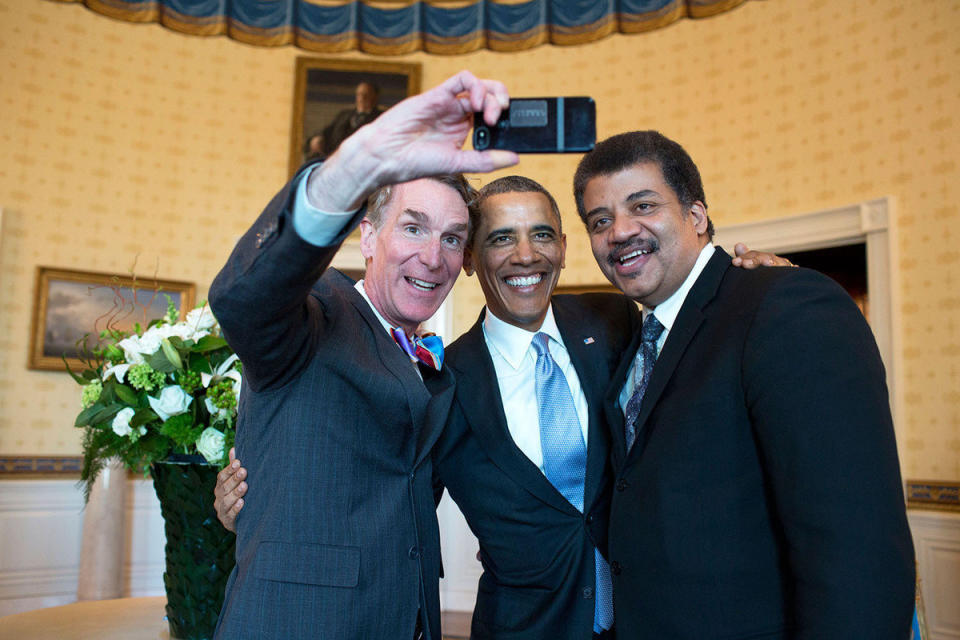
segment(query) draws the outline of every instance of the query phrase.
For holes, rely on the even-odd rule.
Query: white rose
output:
[[[196,442],[197,450],[206,460],[212,464],[218,463],[224,457],[225,439],[225,434],[213,427],[207,427],[201,434]]]
[[[140,338],[140,344],[141,352],[145,355],[150,355],[155,353],[160,349],[161,345],[162,336],[157,326],[154,326],[147,330]]]
[[[211,329],[216,324],[216,320],[209,305],[206,304],[201,307],[196,308],[188,312],[185,321],[188,326],[197,331]]]
[[[163,388],[160,394],[159,398],[147,397],[151,407],[158,416],[165,422],[172,416],[181,414],[186,412],[193,398],[188,394],[178,385],[171,385]]]
[[[125,437],[129,435],[132,430],[129,423],[135,413],[133,408],[127,407],[118,412],[115,416],[112,423],[112,429],[118,436]]]

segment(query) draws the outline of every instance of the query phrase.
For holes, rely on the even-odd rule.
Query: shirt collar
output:
[[[363,285],[364,281],[365,280],[361,279],[355,283],[354,287],[367,303],[381,324],[392,338],[392,329],[394,328],[380,313],[373,304],[367,294]]]
[[[545,333],[562,346],[563,344],[553,313],[552,304],[548,307],[546,315],[540,328],[533,332],[511,325],[498,318],[487,308],[483,324],[483,330],[488,344],[496,350],[512,368],[518,369],[522,363],[529,349],[534,336],[538,333]]]
[[[675,292],[663,302],[650,311],[645,308],[643,312],[644,320],[651,311],[669,333],[689,292],[715,251],[715,246],[709,243],[703,247],[696,260],[694,265],[685,280]]]

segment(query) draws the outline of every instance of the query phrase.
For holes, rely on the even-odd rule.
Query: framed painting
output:
[[[407,97],[420,92],[421,68],[420,63],[379,62],[329,58],[297,57],[289,161],[289,172],[291,177],[306,160],[331,154],[343,139],[393,105]]]
[[[100,332],[108,328],[130,332],[138,322],[143,328],[153,319],[162,317],[167,311],[167,295],[183,315],[195,305],[195,285],[189,282],[165,280],[43,267],[37,268],[29,360],[28,367],[32,369],[65,371],[64,357],[72,368],[82,368],[83,364],[78,358],[84,345],[88,349],[95,346]]]

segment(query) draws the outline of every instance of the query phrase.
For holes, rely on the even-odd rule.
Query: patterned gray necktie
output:
[[[657,350],[657,343],[665,328],[653,313],[649,313],[644,320],[641,330],[641,343],[637,354],[638,359],[642,359],[642,366],[638,377],[635,372],[635,381],[634,390],[628,401],[625,412],[625,431],[627,451],[631,449],[636,439],[637,434],[636,423],[653,368],[658,355]]]
[[[587,451],[576,409],[568,383],[562,371],[550,354],[548,345],[549,337],[546,333],[536,333],[531,344],[537,355],[535,370],[535,382],[544,470],[546,477],[569,502],[582,513],[584,509],[584,489],[587,455]],[[596,588],[594,631],[599,633],[611,627],[613,622],[612,589],[609,566],[600,553],[595,548]]]

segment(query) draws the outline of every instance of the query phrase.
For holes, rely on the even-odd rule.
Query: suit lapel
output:
[[[687,347],[697,332],[704,319],[703,308],[714,298],[726,271],[730,264],[730,257],[718,246],[715,252],[689,292],[673,325],[653,369],[637,420],[639,439],[628,455],[627,462],[635,460],[641,455],[647,444],[656,425],[648,422],[651,414]]]
[[[454,378],[447,365],[444,365],[440,372],[421,364],[420,369],[423,376],[424,383],[430,395],[428,402],[426,406],[423,427],[419,430],[415,466],[419,465],[425,456],[430,452],[443,429],[449,415],[455,389]]]
[[[593,335],[584,332],[574,312],[568,311],[562,299],[554,299],[553,310],[556,321],[587,401],[588,411],[588,436],[587,465],[584,492],[584,512],[588,511],[596,498],[609,453],[609,436],[603,417],[603,399],[608,380],[604,357],[608,350],[608,346],[597,342]]]
[[[423,381],[417,376],[415,368],[408,357],[397,345],[382,325],[365,299],[350,285],[346,294],[353,305],[367,324],[374,337],[374,348],[381,363],[394,377],[403,390],[406,397],[413,430],[411,437],[411,450],[414,451],[418,462],[425,454],[419,447],[435,440],[438,435],[433,433],[421,434],[427,424],[435,428],[435,419],[442,426],[447,414],[444,410],[439,418],[432,415],[428,421],[427,410],[431,397]],[[447,374],[447,386],[453,387],[452,378]],[[444,390],[445,386],[441,381],[438,385],[438,391]],[[349,278],[340,274],[344,281],[349,282]],[[452,394],[452,388],[448,391]]]
[[[626,381],[636,353],[640,343],[640,331],[637,329],[629,346],[625,351],[618,367],[607,389],[603,402],[603,406],[610,436],[611,454],[614,469],[619,469],[623,463],[626,456],[626,449],[624,415],[619,403],[619,395]]]
[[[483,312],[480,319],[460,340],[455,369],[457,383],[456,400],[462,409],[465,418],[480,445],[498,468],[542,501],[560,510],[571,512],[578,512],[556,489],[543,474],[515,444],[508,428],[493,363],[488,351],[482,328]],[[496,399],[496,407],[491,406],[491,399]]]

